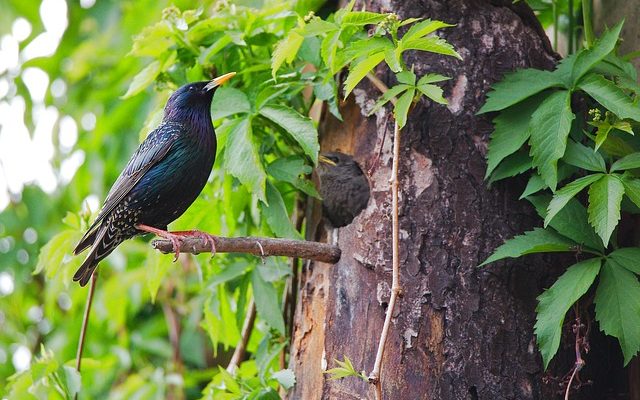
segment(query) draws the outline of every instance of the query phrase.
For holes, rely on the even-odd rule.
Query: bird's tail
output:
[[[84,261],[75,274],[73,280],[79,282],[80,286],[85,286],[91,277],[99,262],[110,254],[123,240],[119,235],[116,235],[111,225],[103,224],[91,235],[95,238],[91,244],[92,248]]]

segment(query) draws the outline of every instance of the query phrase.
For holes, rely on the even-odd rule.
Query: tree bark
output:
[[[422,100],[410,113],[409,122],[402,132],[400,179],[401,296],[394,313],[383,361],[382,376],[383,399],[549,399],[558,397],[558,384],[544,384],[542,364],[533,333],[537,295],[550,286],[563,268],[553,267],[539,257],[529,257],[482,268],[476,268],[503,241],[541,223],[531,207],[517,199],[525,185],[511,181],[488,188],[484,180],[487,143],[492,127],[489,117],[476,115],[491,85],[509,71],[525,67],[552,69],[557,59],[526,2],[445,0],[367,1],[367,10],[394,12],[402,18],[417,17],[437,19],[457,25],[441,33],[461,53],[463,60],[417,52],[410,54],[407,65],[414,66],[417,77],[433,71],[453,78],[445,84],[447,107]],[[388,106],[369,118],[366,114],[381,93],[368,82],[362,82],[341,108],[344,122],[339,122],[325,112],[321,125],[323,151],[338,150],[354,155],[369,177],[372,191],[368,207],[349,225],[339,230],[338,244],[343,253],[339,264],[307,263],[302,273],[292,341],[291,364],[298,379],[289,399],[374,399],[371,385],[359,379],[328,380],[322,372],[337,365],[334,360],[349,357],[357,370],[371,371],[391,287],[391,199],[389,178],[391,169],[393,120]],[[381,66],[376,73],[389,87],[395,83],[392,72]]]

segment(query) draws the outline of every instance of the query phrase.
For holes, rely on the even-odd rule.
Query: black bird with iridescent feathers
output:
[[[144,233],[153,233],[171,240],[177,257],[180,238],[186,234],[203,236],[215,249],[212,236],[196,231],[167,233],[167,225],[182,215],[195,200],[204,187],[212,169],[216,152],[216,138],[212,123],[210,110],[213,94],[217,87],[236,74],[229,73],[207,82],[190,83],[181,87],[171,95],[165,107],[163,121],[143,142],[135,152],[109,192],[102,208],[96,219],[74,250],[75,255],[90,247],[90,253],[72,278],[82,286],[86,285],[100,261],[110,254],[117,246],[125,240]]]

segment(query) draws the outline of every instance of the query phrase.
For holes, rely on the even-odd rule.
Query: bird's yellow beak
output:
[[[230,72],[228,73],[223,75],[215,78],[210,81],[205,87],[205,90],[210,90],[221,85],[236,75],[236,72]]]
[[[326,157],[323,155],[319,155],[318,158],[319,161],[326,164],[333,166],[336,166],[336,163],[330,159]]]

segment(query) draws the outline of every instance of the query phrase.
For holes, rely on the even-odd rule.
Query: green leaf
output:
[[[287,390],[291,388],[295,385],[296,381],[294,372],[290,369],[284,369],[271,374],[272,379],[277,380],[279,384]]]
[[[316,17],[303,26],[301,32],[304,36],[316,36],[324,34],[330,32],[339,30],[338,29],[337,25],[333,23],[325,21],[323,19]]]
[[[247,95],[241,90],[226,86],[219,87],[214,94],[211,107],[211,117],[213,121],[216,121],[223,118],[240,113],[247,113],[251,112],[251,106]]]
[[[295,187],[308,195],[317,198],[321,198],[313,183],[307,179],[300,176],[303,175],[311,174],[311,167],[305,164],[304,160],[297,156],[291,156],[287,157],[279,158],[267,166],[267,170],[268,174],[278,180],[290,183]]]
[[[368,115],[372,115],[388,102],[399,94],[408,89],[412,87],[412,86],[405,84],[398,84],[387,90],[384,94],[380,96],[378,100]]]
[[[555,92],[547,97],[533,114],[529,126],[531,149],[530,153],[533,157],[533,165],[537,167],[540,175],[551,190],[555,191],[557,183],[557,161],[564,155],[567,141],[572,121],[575,117],[571,110],[570,104],[571,92],[563,90]]]
[[[553,87],[559,87],[563,86],[562,80],[551,72],[534,69],[524,69],[506,75],[503,79],[492,86],[492,90],[488,93],[486,102],[478,112],[478,114],[502,110],[520,102],[546,89]]]
[[[448,104],[447,100],[443,96],[443,91],[441,87],[431,84],[421,84],[417,86],[418,90],[433,101],[444,105]]]
[[[640,207],[640,179],[635,179],[628,176],[624,176],[621,180],[625,189],[625,193],[629,198],[636,206]]]
[[[147,274],[146,282],[151,298],[152,303],[155,303],[157,293],[162,281],[166,275],[167,271],[172,267],[172,257],[161,253],[153,248],[148,248],[146,255],[146,276]]]
[[[64,376],[64,380],[67,391],[69,398],[73,398],[80,391],[81,387],[81,378],[80,373],[74,367],[67,365],[63,365]]]
[[[605,162],[601,155],[596,151],[580,143],[574,142],[573,140],[569,140],[567,144],[567,148],[562,160],[568,164],[587,170],[597,172],[606,172],[606,167]]]
[[[346,25],[361,26],[373,24],[376,24],[386,19],[387,15],[378,13],[363,11],[352,11],[344,14],[341,21],[341,25],[346,26]]]
[[[622,119],[629,118],[640,122],[640,107],[634,103],[633,99],[611,81],[598,74],[588,74],[578,84],[579,88],[588,93],[592,98]]]
[[[396,52],[393,48],[390,48],[384,51],[384,57],[385,61],[389,67],[393,72],[397,73],[401,71],[403,67],[402,68],[401,60],[397,57],[397,53]]]
[[[532,114],[531,109],[539,104],[540,100],[534,97],[524,102],[511,106],[509,109],[502,112],[493,120],[494,128],[489,145],[487,157],[488,164],[485,179],[489,176],[502,160],[522,147],[528,138],[530,133],[528,128],[530,119]]]
[[[396,74],[396,78],[400,84],[406,84],[411,86],[415,86],[416,80],[416,75],[411,71],[403,71],[401,72]]]
[[[617,41],[623,24],[623,20],[611,29],[606,31],[596,43],[589,49],[584,49],[578,53],[572,71],[572,80],[574,86],[577,83],[579,79],[614,50]]]
[[[283,105],[266,105],[260,109],[259,113],[277,125],[281,127],[293,137],[298,143],[306,154],[310,157],[314,164],[316,164],[319,150],[318,135],[317,131],[311,119],[302,115],[293,109]]]
[[[161,62],[157,60],[152,62],[139,72],[133,79],[126,93],[122,97],[122,99],[126,99],[132,97],[147,88],[156,78],[159,74],[161,69]]]
[[[272,283],[265,281],[256,268],[252,273],[252,283],[255,300],[256,308],[258,315],[266,321],[268,325],[278,331],[281,335],[285,336],[285,329],[284,320],[280,311],[280,307],[278,299],[278,293]]]
[[[418,86],[421,85],[440,82],[448,80],[452,79],[451,78],[438,74],[430,73],[423,75],[417,83]]]
[[[611,172],[622,170],[626,170],[631,169],[640,168],[640,152],[635,152],[624,157],[614,162],[611,166]]]
[[[539,348],[542,355],[545,369],[558,350],[562,332],[562,327],[565,316],[570,307],[586,293],[593,283],[601,267],[601,258],[592,258],[573,265],[566,270],[564,274],[559,277],[552,287],[547,290],[538,297],[538,301],[536,323],[534,328]]]
[[[576,244],[576,243],[550,230],[535,227],[533,231],[528,231],[507,241],[495,250],[494,253],[481,264],[478,266],[482,266],[505,258],[517,258],[527,254],[553,252],[563,252],[570,251]]]
[[[605,247],[608,245],[611,234],[617,225],[620,218],[620,207],[624,191],[624,187],[620,179],[613,175],[604,175],[601,179],[592,184],[589,190],[589,208],[588,206],[589,221],[601,238]]]
[[[351,376],[352,377],[357,377],[367,382],[367,377],[362,373],[358,373],[355,369],[351,361],[348,357],[344,356],[344,361],[333,360],[340,366],[329,369],[323,373],[330,375],[329,380],[335,380],[340,379]]]
[[[443,28],[456,26],[454,25],[448,24],[442,21],[426,19],[411,26],[401,39],[405,40],[409,40],[418,39],[423,37],[437,30]]]
[[[615,157],[623,157],[632,153],[635,152],[634,148],[622,138],[616,135],[609,135],[606,141],[602,144],[601,149],[608,154]]]
[[[624,357],[625,366],[640,349],[640,284],[637,277],[631,272],[612,263],[607,261],[601,271],[599,283],[594,300],[595,304],[596,318],[600,325],[600,329],[608,335],[618,338]]]
[[[402,129],[406,125],[409,109],[413,101],[415,94],[415,88],[411,88],[406,90],[398,100],[394,108],[394,115],[398,124],[399,128]]]
[[[295,229],[287,212],[282,196],[276,187],[267,180],[266,189],[267,204],[262,205],[263,214],[270,228],[277,237],[297,239],[302,240],[302,236]]]
[[[640,274],[640,247],[627,247],[618,249],[608,254],[608,258],[609,258],[611,262],[614,262],[636,274]]]
[[[393,51],[394,47],[392,43],[389,39],[375,36],[368,38],[350,42],[344,50],[339,52],[336,56],[338,60],[336,63],[342,67],[352,62],[353,60],[367,57],[375,53]],[[401,62],[394,56],[396,60],[391,62]]]
[[[36,267],[33,274],[37,274],[44,271],[47,279],[51,280],[53,279],[61,281],[68,285],[75,271],[80,265],[83,260],[83,256],[72,256],[72,251],[82,237],[82,231],[68,229],[62,231],[54,236],[48,243],[41,248]]]
[[[266,175],[259,154],[254,145],[252,139],[252,135],[251,122],[249,118],[243,118],[238,120],[231,126],[225,149],[224,162],[224,169],[234,176],[254,194],[262,201],[266,201],[265,188]]]
[[[332,74],[336,74],[340,67],[337,62],[336,55],[338,48],[340,44],[340,38],[341,30],[336,30],[327,34],[327,36],[323,40],[321,44],[321,55],[324,62],[329,68]]]
[[[445,40],[436,36],[431,36],[418,39],[405,40],[404,38],[398,42],[398,50],[401,52],[408,50],[417,50],[446,55],[454,57],[462,61],[462,57],[455,51],[454,47]]]
[[[532,168],[531,157],[524,151],[520,151],[513,154],[504,159],[500,164],[493,172],[489,180],[489,185],[500,180],[518,175]]]
[[[345,99],[362,79],[384,59],[384,52],[378,52],[380,53],[375,53],[369,56],[365,59],[351,66],[349,70],[349,74],[345,82]]]
[[[291,63],[295,58],[305,38],[294,30],[290,30],[286,38],[285,38],[278,43],[273,52],[271,66],[272,75],[275,79],[276,73],[284,62]]]
[[[549,226],[562,235],[581,245],[583,245],[596,251],[603,251],[604,248],[601,241],[589,223],[586,208],[575,199],[570,199],[568,202],[549,223]],[[551,196],[544,195],[542,196],[531,196],[526,199],[534,205],[538,214],[544,219],[546,215]]]
[[[551,201],[548,206],[547,213],[544,223],[545,228],[549,224],[555,216],[570,200],[587,186],[603,178],[604,174],[592,174],[578,179],[566,185],[555,193]]]

